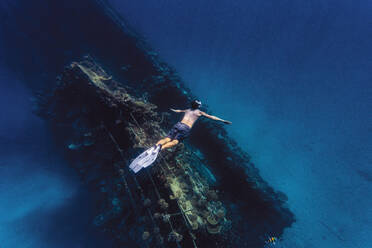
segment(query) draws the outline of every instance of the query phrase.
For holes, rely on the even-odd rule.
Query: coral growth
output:
[[[172,246],[182,243],[183,247],[197,247],[198,241],[203,248],[208,243],[218,247],[235,247],[233,243],[245,238],[244,235],[236,239],[236,230],[242,228],[237,225],[243,217],[248,223],[249,213],[245,213],[235,207],[234,192],[228,187],[224,188],[218,187],[218,181],[212,171],[218,168],[209,169],[204,157],[207,153],[196,152],[194,147],[183,144],[161,153],[156,163],[151,167],[136,175],[129,172],[127,165],[142,149],[149,147],[166,134],[167,120],[157,106],[149,101],[160,92],[156,90],[148,92],[147,97],[142,97],[142,92],[118,82],[110,76],[90,57],[85,57],[84,61],[71,63],[58,79],[58,83],[51,96],[39,98],[39,114],[49,119],[57,140],[66,150],[67,156],[79,171],[84,181],[94,188],[99,188],[100,209],[94,223],[113,234],[119,245],[136,244],[141,247],[148,245],[156,247],[163,246]],[[234,162],[233,158],[243,160],[244,156],[239,152],[230,152],[228,161]],[[248,179],[256,184],[247,192],[254,190],[263,181],[256,175]],[[157,230],[153,235],[143,230]],[[227,145],[231,147],[231,142],[226,138]],[[220,190],[226,192],[221,197]],[[237,187],[237,193],[243,193]],[[246,182],[240,187],[248,186]],[[278,199],[285,198],[280,194]]]

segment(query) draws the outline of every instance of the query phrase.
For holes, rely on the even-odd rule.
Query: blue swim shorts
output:
[[[174,139],[176,139],[180,141],[184,140],[189,134],[189,133],[191,129],[189,126],[181,122],[177,122],[168,133],[166,137],[167,137],[173,140]]]

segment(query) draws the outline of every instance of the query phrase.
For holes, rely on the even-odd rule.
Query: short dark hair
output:
[[[195,101],[192,101],[191,106],[192,109],[198,109],[201,105],[201,101],[197,100],[193,100]]]

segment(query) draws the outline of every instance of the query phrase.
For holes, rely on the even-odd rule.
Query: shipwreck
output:
[[[57,79],[56,87],[49,94],[39,95],[38,102],[38,114],[48,120],[59,144],[66,150],[66,155],[86,183],[98,193],[99,209],[93,223],[112,235],[119,247],[235,247],[239,246],[256,247],[263,243],[265,234],[272,233],[279,235],[283,228],[292,221],[292,215],[285,206],[286,198],[283,193],[276,192],[263,181],[249,158],[228,135],[221,125],[205,120],[197,127],[197,135],[201,135],[202,139],[195,137],[191,144],[180,144],[168,151],[163,151],[155,165],[136,174],[129,171],[128,164],[140,151],[153,145],[159,138],[164,137],[173,120],[166,111],[158,111],[158,106],[150,100],[160,98],[156,95],[173,89],[186,99],[192,96],[183,93],[181,86],[166,87],[169,81],[163,79],[171,76],[170,72],[162,68],[153,79],[155,83],[158,79],[158,91],[144,92],[117,81],[90,57],[86,56],[82,61],[71,63]]]
[[[116,247],[264,247],[267,236],[279,237],[296,219],[287,205],[287,195],[274,189],[263,180],[248,154],[242,150],[234,140],[229,137],[222,124],[202,119],[195,124],[188,140],[168,151],[164,151],[154,165],[135,175],[128,170],[129,163],[141,152],[166,134],[179,117],[169,113],[169,107],[182,108],[195,98],[175,69],[165,62],[135,30],[103,0],[59,1],[46,2],[41,0],[30,1],[20,0],[17,5],[11,6],[1,16],[6,20],[0,23],[3,40],[8,67],[17,74],[27,79],[29,87],[35,91],[36,113],[47,121],[57,144],[68,160],[94,194],[96,217],[91,221],[112,237]],[[214,114],[205,104],[203,108],[206,112]],[[33,19],[38,25],[30,25],[28,19]],[[18,57],[22,57],[23,66],[19,66]]]

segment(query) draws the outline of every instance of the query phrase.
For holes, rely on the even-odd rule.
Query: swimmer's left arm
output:
[[[204,116],[213,120],[220,121],[226,124],[232,124],[232,122],[222,119],[216,116],[210,115],[202,111],[200,111],[200,114]]]

